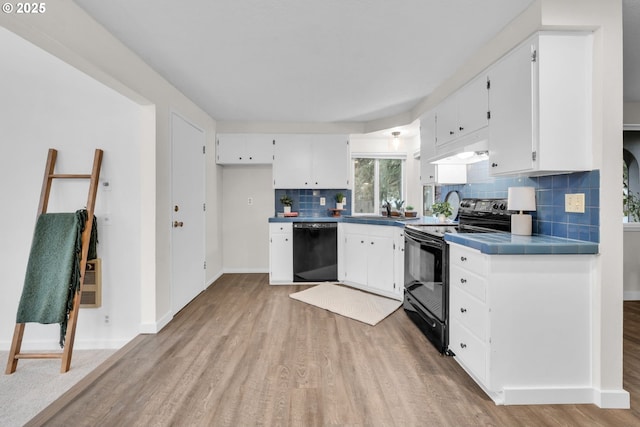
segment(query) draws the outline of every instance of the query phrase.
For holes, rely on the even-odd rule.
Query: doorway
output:
[[[205,162],[204,149],[206,140],[204,131],[189,122],[176,113],[171,113],[171,190],[172,194],[171,255],[171,297],[172,314],[176,314],[204,289],[205,279],[205,178]]]

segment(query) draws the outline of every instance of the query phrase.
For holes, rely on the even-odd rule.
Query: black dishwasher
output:
[[[298,222],[293,224],[293,268],[294,282],[314,282],[337,281],[337,222]]]

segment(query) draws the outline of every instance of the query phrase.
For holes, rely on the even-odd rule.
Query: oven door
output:
[[[410,295],[417,308],[423,308],[427,311],[426,315],[431,318],[435,318],[442,322],[446,322],[447,318],[448,294],[448,268],[447,264],[448,246],[441,238],[427,236],[422,233],[405,229],[405,273],[404,284],[406,293]]]

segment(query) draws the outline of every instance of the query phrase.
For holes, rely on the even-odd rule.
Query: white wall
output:
[[[269,254],[269,237],[268,218],[274,216],[274,192],[272,184],[272,165],[254,165],[250,166],[234,165],[222,167],[222,198],[223,214],[222,244],[224,248],[223,263],[225,272],[268,272]],[[248,198],[252,198],[253,202],[251,206],[248,205]]]
[[[599,391],[595,402],[604,407],[629,407],[629,396],[623,389],[623,312],[622,308],[623,294],[623,227],[620,220],[620,207],[623,203],[620,188],[622,161],[623,86],[622,49],[622,1],[589,0],[581,1],[578,7],[576,0],[543,0],[542,24],[551,28],[580,26],[594,28],[593,90],[593,145],[594,167],[600,170],[600,239],[598,264],[594,276],[593,373],[594,387]]]
[[[140,322],[140,225],[141,219],[140,192],[141,139],[145,130],[145,109],[7,30],[0,28],[0,55],[12,61],[2,61],[0,85],[0,128],[2,132],[0,150],[0,178],[4,207],[0,212],[0,222],[4,224],[0,248],[0,269],[3,273],[3,297],[0,301],[0,347],[8,349],[11,340],[34,228],[48,148],[58,149],[56,171],[63,173],[90,173],[96,148],[104,149],[101,182],[109,182],[109,191],[99,190],[96,203],[99,237],[98,254],[103,264],[103,289],[102,308],[80,310],[76,339],[76,348],[117,348],[135,336]],[[53,183],[48,212],[72,212],[86,206],[88,181],[58,181]],[[23,349],[57,348],[60,326],[29,324],[25,330]],[[109,218],[110,226],[105,226],[105,218]]]
[[[164,79],[71,1],[59,0],[56,5],[34,19],[27,19],[17,14],[0,14],[0,25],[28,40],[90,76],[146,107],[145,118],[148,123],[155,122],[151,144],[143,144],[141,167],[141,189],[142,209],[140,227],[136,232],[141,235],[140,285],[142,294],[140,304],[141,322],[140,329],[145,332],[154,332],[162,327],[171,319],[170,258],[171,211],[170,188],[170,148],[169,111],[175,111],[206,132],[207,140],[207,232],[206,241],[207,277],[213,279],[222,271],[222,251],[220,235],[221,219],[218,198],[220,172],[215,164],[215,121]]]

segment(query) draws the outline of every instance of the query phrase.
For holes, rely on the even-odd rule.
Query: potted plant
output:
[[[335,194],[336,205],[336,209],[343,209],[343,206],[344,194],[340,192],[339,192]]]
[[[291,211],[291,207],[293,204],[293,199],[286,194],[285,194],[281,196],[280,201],[284,207],[284,213],[290,213]]]
[[[453,211],[450,203],[446,201],[442,202],[437,202],[432,205],[432,209],[433,213],[438,215],[439,222],[445,222],[448,217],[452,215]]]
[[[414,211],[414,207],[410,205],[407,205],[405,209],[405,217],[416,217],[417,213],[418,212]]]

